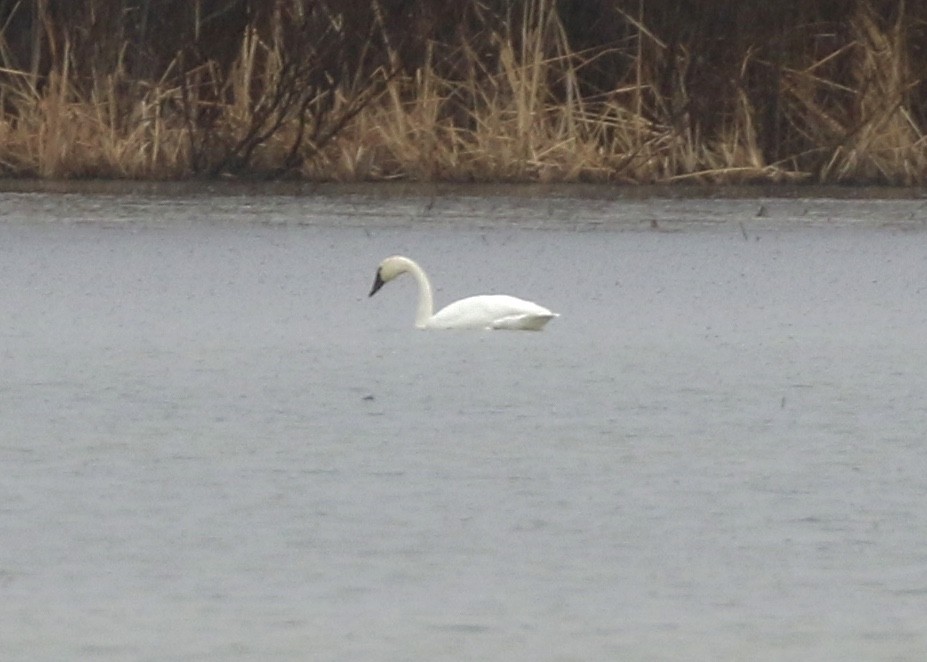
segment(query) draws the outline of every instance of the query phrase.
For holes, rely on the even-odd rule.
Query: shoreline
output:
[[[573,197],[594,200],[697,199],[757,199],[914,200],[927,199],[927,186],[783,184],[631,184],[623,185],[591,183],[427,182],[383,181],[351,182],[322,182],[283,180],[224,179],[220,180],[192,179],[173,180],[0,178],[0,194],[11,193],[172,196],[225,195],[229,196],[276,195],[302,197],[358,194],[387,197],[423,197],[466,196],[522,198],[551,197]]]

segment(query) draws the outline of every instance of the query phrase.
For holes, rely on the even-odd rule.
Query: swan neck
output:
[[[417,264],[410,260],[408,266],[408,270],[417,281],[419,288],[419,296],[418,307],[416,317],[416,326],[423,329],[433,314],[433,293],[431,284],[424,270]]]

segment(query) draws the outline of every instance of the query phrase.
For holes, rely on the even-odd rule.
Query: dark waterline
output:
[[[595,200],[698,199],[763,199],[918,200],[927,198],[927,190],[923,187],[784,185],[780,184],[736,185],[647,185],[472,183],[422,183],[398,181],[361,183],[317,183],[296,181],[235,180],[136,181],[130,180],[46,180],[6,178],[0,180],[0,192],[169,197],[176,196],[314,196],[352,196],[359,195],[389,199],[398,197],[473,196],[523,198],[564,197]]]

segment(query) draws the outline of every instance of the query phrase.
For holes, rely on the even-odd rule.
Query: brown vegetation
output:
[[[169,179],[202,176],[262,176],[344,180],[395,179],[475,181],[729,182],[776,181],[917,184],[927,180],[927,3],[880,0],[691,0],[588,0],[584,2],[481,0],[161,0],[0,0],[0,174],[49,178],[102,177]]]

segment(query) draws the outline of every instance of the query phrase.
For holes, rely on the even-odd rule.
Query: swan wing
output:
[[[528,330],[539,331],[552,319],[558,316],[558,314],[549,312],[545,314],[528,314],[509,316],[495,321],[491,327],[492,329],[501,330]]]
[[[551,319],[558,315],[535,303],[507,295],[478,295],[459,300],[445,307],[432,316],[428,324],[429,328],[456,329],[498,329],[521,330],[539,330]]]

